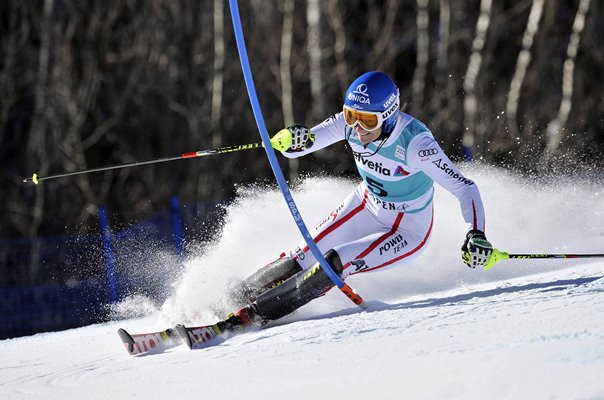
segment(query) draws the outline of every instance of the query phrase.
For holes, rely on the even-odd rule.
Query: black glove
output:
[[[463,262],[470,268],[475,268],[478,266],[484,266],[487,262],[493,250],[492,244],[487,240],[485,235],[482,231],[476,230],[470,230],[467,234],[461,249]]]

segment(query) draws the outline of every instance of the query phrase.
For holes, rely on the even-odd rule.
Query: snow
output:
[[[148,398],[302,399],[330,398],[521,399],[604,399],[604,260],[512,260],[499,262],[491,271],[471,270],[461,264],[459,250],[465,229],[456,199],[445,191],[437,190],[435,231],[428,250],[411,264],[387,271],[353,276],[347,281],[367,300],[369,308],[362,311],[335,289],[273,325],[229,339],[210,349],[191,351],[183,345],[159,354],[133,358],[125,352],[115,331],[121,326],[132,332],[146,332],[180,322],[199,324],[213,322],[220,312],[214,303],[225,285],[253,271],[299,241],[297,230],[278,191],[259,187],[242,189],[238,201],[229,209],[221,236],[203,253],[191,258],[168,301],[154,311],[147,299],[128,299],[116,309],[134,309],[138,304],[152,310],[146,317],[15,339],[0,341],[0,399],[63,398],[117,399]],[[498,249],[511,252],[541,252],[604,253],[604,189],[601,183],[566,180],[538,184],[496,169],[473,167],[465,172],[478,183],[486,206],[488,237]],[[308,225],[314,224],[335,207],[354,185],[350,182],[333,178],[310,178],[298,184],[293,194]]]

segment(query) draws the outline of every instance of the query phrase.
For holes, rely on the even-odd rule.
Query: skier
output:
[[[485,236],[485,215],[479,191],[475,183],[461,174],[441,148],[426,125],[400,110],[400,97],[398,88],[386,74],[379,72],[368,72],[357,78],[347,90],[342,112],[332,116],[310,130],[302,125],[291,125],[281,131],[271,139],[273,147],[290,159],[306,155],[343,140],[353,156],[362,181],[335,209],[311,231],[313,239],[333,270],[343,279],[350,275],[377,271],[409,262],[424,250],[432,232],[434,181],[458,197],[467,229],[467,233],[461,249],[463,262],[472,269],[485,264],[493,248]],[[234,307],[241,309],[215,325],[221,331],[233,331],[249,325],[258,325],[281,318],[326,292],[334,285],[303,241],[298,247],[257,271],[234,288],[228,296]]]

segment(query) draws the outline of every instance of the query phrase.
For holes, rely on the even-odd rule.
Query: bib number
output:
[[[365,178],[369,190],[377,196],[386,197],[388,196],[388,192],[383,189],[383,184],[367,176]]]

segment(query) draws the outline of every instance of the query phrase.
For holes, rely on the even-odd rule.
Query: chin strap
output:
[[[377,148],[372,152],[357,152],[353,150],[349,143],[350,138],[352,134],[353,129],[350,127],[346,127],[345,136],[345,144],[344,144],[346,151],[355,156],[364,157],[366,158],[374,156],[383,146],[387,140],[390,136],[390,134],[385,134],[383,132],[371,143],[375,143],[379,140],[381,140],[379,144],[377,144]],[[362,145],[366,150],[368,144]]]

